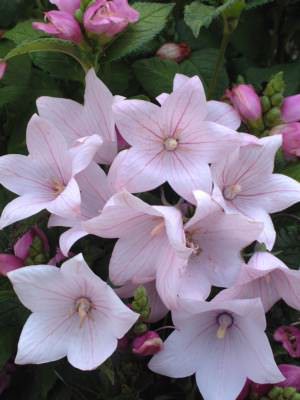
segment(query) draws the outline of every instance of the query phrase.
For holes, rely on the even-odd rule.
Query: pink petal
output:
[[[67,257],[73,244],[79,240],[80,239],[86,236],[88,233],[79,226],[72,227],[74,228],[69,229],[60,236],[59,242],[60,248],[63,254]]]
[[[241,120],[239,115],[235,109],[227,103],[212,100],[207,102],[208,113],[205,120],[209,121],[214,122],[232,129],[237,130],[241,124]]]
[[[72,158],[72,172],[73,176],[77,174],[87,168],[92,161],[96,153],[103,143],[103,140],[97,135],[93,135],[78,139],[76,143],[70,150]]]
[[[69,218],[76,218],[80,213],[80,206],[81,200],[80,191],[76,179],[72,178],[61,194],[57,196],[55,200],[48,204],[47,208],[51,213],[56,214],[62,217]]]
[[[24,264],[23,260],[13,255],[9,254],[5,254],[1,253],[0,256],[0,275],[5,276],[7,275],[7,273],[23,266]]]
[[[181,277],[179,292],[179,298],[185,298],[201,300],[206,300],[210,293],[211,289],[211,285],[204,271],[199,267],[198,263],[195,263],[195,258],[191,257],[186,268],[184,273]]]
[[[130,145],[148,145],[152,146],[156,143],[159,148],[163,136],[159,122],[159,116],[160,108],[157,106],[147,101],[139,100],[123,100],[125,101],[118,102],[114,104],[113,108],[118,128],[122,136]]]

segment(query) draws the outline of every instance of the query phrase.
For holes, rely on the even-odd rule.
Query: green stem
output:
[[[232,32],[229,28],[228,22],[226,18],[224,18],[224,27],[222,40],[219,52],[218,57],[213,75],[208,91],[208,99],[210,99],[213,97],[218,81],[220,73],[221,70],[224,62],[226,50],[230,41],[230,37]]]

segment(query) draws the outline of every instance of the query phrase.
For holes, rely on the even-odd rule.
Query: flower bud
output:
[[[89,6],[85,12],[84,17],[84,26],[87,31],[99,34],[103,34],[109,37],[112,37],[126,28],[129,23],[137,22],[139,18],[139,13],[133,8],[129,6],[127,0],[97,0]]]
[[[259,96],[257,94],[254,89],[252,85],[242,84],[236,86],[231,90],[226,90],[226,97],[228,97],[234,107],[238,112],[244,122],[255,121],[259,120],[262,116],[262,108]]]
[[[191,51],[190,47],[185,43],[166,43],[160,47],[156,53],[156,56],[160,58],[161,59],[171,60],[176,62],[179,63],[188,57]]]
[[[137,337],[133,340],[132,347],[132,349],[133,353],[142,356],[146,356],[153,355],[157,353],[162,349],[163,343],[162,339],[160,337],[156,332],[152,331],[148,331],[148,332],[141,336]]]
[[[2,79],[5,73],[7,68],[7,64],[5,60],[0,60],[0,80]]]
[[[281,112],[279,108],[277,107],[273,107],[268,111],[264,117],[265,122],[267,126],[268,127],[272,127],[278,125],[279,122],[280,124],[281,118]]]
[[[61,39],[68,40],[78,44],[83,40],[83,38],[79,23],[76,20],[73,16],[66,12],[60,11],[51,11],[45,13],[45,18],[50,22],[46,23],[34,22],[32,25],[34,29],[40,30],[49,34],[49,35],[57,37]]]
[[[282,134],[283,141],[282,146],[283,151],[284,155],[287,160],[295,159],[296,157],[300,157],[300,123],[298,122],[288,124],[280,125],[272,129],[271,134]]]
[[[300,94],[292,96],[290,96],[285,98],[282,105],[281,110],[281,115],[283,122],[289,123],[290,122],[295,122],[300,121]]]
[[[24,266],[24,261],[21,259],[11,254],[0,254],[0,276],[6,276],[8,272],[12,271],[23,266]]]
[[[288,352],[291,357],[296,357],[294,358],[300,357],[300,330],[294,326],[290,325],[291,326],[282,326],[278,328],[275,332],[273,336],[275,340],[281,342],[286,351]]]
[[[75,11],[80,8],[80,0],[50,0],[50,3],[56,5],[59,10],[62,11],[66,12],[72,15],[74,15]]]
[[[292,387],[299,391],[300,389],[300,367],[298,366],[286,364],[282,364],[278,365],[278,367],[286,379],[283,381],[277,384],[277,386],[282,387]]]

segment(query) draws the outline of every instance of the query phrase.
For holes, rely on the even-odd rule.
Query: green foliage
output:
[[[257,7],[262,6],[269,3],[274,2],[274,0],[249,0],[247,5],[247,9],[252,9]]]
[[[140,19],[137,23],[132,25],[111,45],[109,47],[106,52],[107,59],[111,61],[125,57],[141,48],[141,47],[147,43],[163,30],[166,24],[168,16],[169,16],[173,8],[173,4],[169,3],[165,4],[161,3],[151,3],[135,3],[134,6],[140,13]]]
[[[35,20],[28,20],[19,23],[11,29],[5,32],[4,37],[12,41],[17,45],[21,44],[21,43],[30,41],[38,39],[43,36],[45,36],[46,35],[41,32],[33,29],[32,26],[32,22]]]

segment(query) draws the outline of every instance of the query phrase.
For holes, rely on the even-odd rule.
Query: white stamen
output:
[[[233,319],[232,316],[226,313],[222,313],[218,318],[217,321],[219,325],[219,327],[217,331],[217,338],[219,339],[223,339],[225,336],[227,332],[228,328],[230,328],[231,327],[233,323]]]
[[[186,246],[189,248],[191,248],[194,255],[199,255],[202,251],[202,250],[198,244],[194,242],[192,235],[190,232],[186,232]]]
[[[82,327],[84,322],[89,316],[89,314],[92,308],[92,303],[86,298],[79,298],[76,302],[76,312],[78,313],[80,321],[80,328]]]
[[[240,193],[242,189],[241,185],[237,184],[232,185],[224,188],[226,189],[223,190],[223,195],[226,200],[232,200]]]
[[[178,144],[178,141],[174,138],[171,137],[167,138],[164,142],[164,146],[167,151],[173,151],[177,148]]]
[[[65,187],[65,186],[61,181],[57,180],[53,180],[52,184],[52,188],[54,192],[54,194],[58,196],[60,194],[64,191]]]

